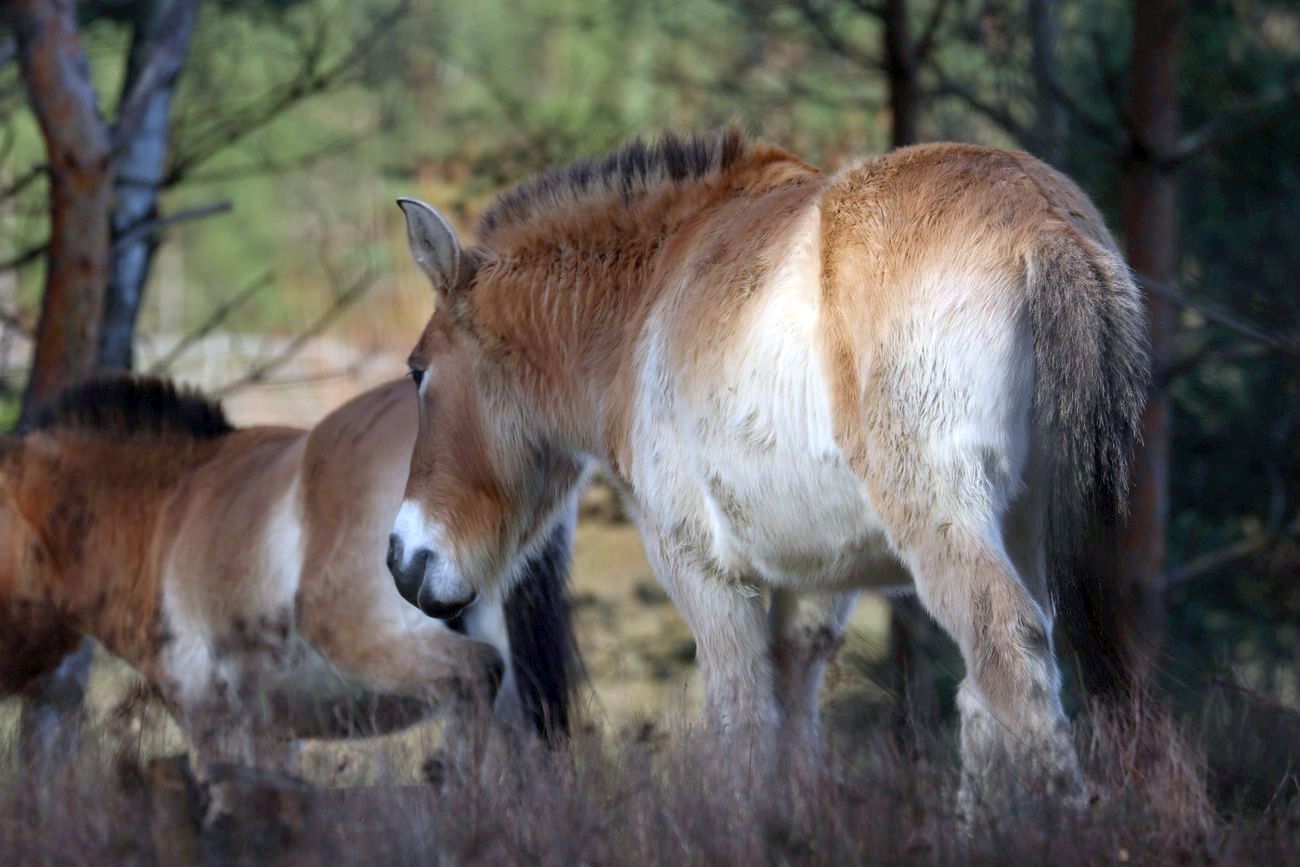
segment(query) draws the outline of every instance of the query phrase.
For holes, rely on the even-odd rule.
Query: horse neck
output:
[[[658,278],[681,252],[672,240],[690,226],[699,226],[715,208],[738,195],[752,195],[796,181],[820,178],[820,172],[775,150],[764,150],[726,174],[671,187],[630,205],[619,200],[570,209],[562,218],[514,230],[495,277],[476,290],[470,311],[475,329],[511,363],[511,381],[524,387],[524,399],[547,426],[553,438],[589,455],[606,457],[604,440],[613,404],[620,403],[619,380],[665,281]]]

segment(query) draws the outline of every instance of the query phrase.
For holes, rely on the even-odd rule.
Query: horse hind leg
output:
[[[962,805],[971,808],[977,794],[1059,794],[1076,801],[1083,793],[1071,733],[1059,700],[1059,671],[1050,640],[1051,617],[1043,595],[1035,501],[1042,494],[1035,483],[1029,423],[1031,377],[1022,369],[1030,355],[1012,334],[981,342],[995,353],[981,362],[962,355],[974,341],[933,341],[912,364],[898,364],[891,380],[896,391],[877,403],[870,418],[872,464],[863,475],[894,548],[913,576],[920,602],[958,644],[967,672],[958,696],[963,766]]]
[[[775,590],[768,616],[772,632],[772,657],[777,699],[782,713],[783,743],[793,745],[807,760],[816,761],[820,756],[820,694],[825,669],[842,643],[846,622],[858,593],[814,593],[798,594],[784,590]]]
[[[903,510],[919,517],[894,528],[894,541],[911,570],[921,603],[959,645],[967,669],[958,695],[963,767],[962,806],[969,811],[980,793],[1058,794],[1073,798],[1083,792],[1069,727],[1059,701],[1060,675],[1050,641],[1051,617],[1019,574],[1005,546],[999,516],[982,514],[979,505],[993,499],[983,496],[964,502],[960,491],[949,490],[919,496]]]

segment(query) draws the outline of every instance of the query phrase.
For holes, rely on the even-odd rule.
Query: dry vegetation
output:
[[[698,718],[699,693],[689,632],[654,583],[633,528],[619,521],[614,504],[598,492],[587,500],[575,561],[576,616],[593,688],[584,701],[588,723],[567,750],[549,751],[533,743],[502,752],[501,744],[454,758],[444,754],[436,725],[366,742],[310,744],[298,769],[314,786],[295,786],[278,779],[244,781],[246,812],[205,836],[175,838],[177,828],[194,830],[202,799],[163,757],[181,744],[161,709],[142,699],[129,672],[101,658],[93,681],[83,745],[69,761],[22,757],[10,742],[0,761],[0,864],[214,863],[509,864],[876,863],[1225,864],[1300,863],[1300,784],[1284,758],[1300,751],[1300,722],[1293,711],[1226,685],[1177,724],[1145,712],[1140,730],[1084,716],[1077,736],[1099,796],[1089,810],[1074,814],[1042,798],[995,810],[987,822],[967,828],[953,812],[957,772],[955,733],[949,720],[909,727],[888,724],[892,705],[886,687],[877,685],[886,619],[878,602],[861,605],[852,642],[833,676],[828,698],[832,760],[825,768],[766,771],[737,766],[683,721]]]
[[[1046,800],[1025,800],[970,828],[951,812],[955,767],[948,733],[929,732],[903,745],[877,734],[840,738],[829,767],[793,774],[727,766],[707,741],[685,729],[664,733],[650,727],[616,736],[587,730],[564,752],[527,745],[505,759],[490,750],[442,765],[423,764],[426,781],[401,785],[413,768],[394,764],[370,786],[343,789],[259,788],[242,819],[195,845],[195,857],[258,863],[278,852],[281,863],[486,864],[508,865],[841,863],[1290,864],[1300,859],[1300,812],[1292,792],[1279,791],[1274,804],[1248,815],[1217,814],[1206,799],[1197,746],[1169,757],[1170,729],[1150,723],[1141,735],[1110,725],[1081,725],[1088,762],[1101,795],[1085,813],[1071,813]],[[53,770],[11,760],[6,766],[0,857],[7,864],[151,863],[166,846],[167,817],[195,795],[182,785],[158,785],[158,770],[92,741],[73,761]]]

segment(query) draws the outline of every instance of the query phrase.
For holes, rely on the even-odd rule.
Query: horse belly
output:
[[[752,576],[768,586],[804,590],[839,590],[907,584],[907,573],[890,549],[884,529],[862,483],[837,452],[822,454],[774,454],[770,460],[735,461],[714,467],[704,475],[704,502],[717,559],[726,569]]]

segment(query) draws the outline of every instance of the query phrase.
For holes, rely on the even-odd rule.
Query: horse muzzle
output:
[[[417,607],[428,616],[445,620],[457,617],[477,599],[477,594],[471,588],[465,588],[466,592],[445,595],[437,592],[438,577],[446,570],[438,553],[428,548],[417,548],[408,558],[399,535],[393,534],[389,538],[388,551],[386,561],[398,591],[404,600]]]

